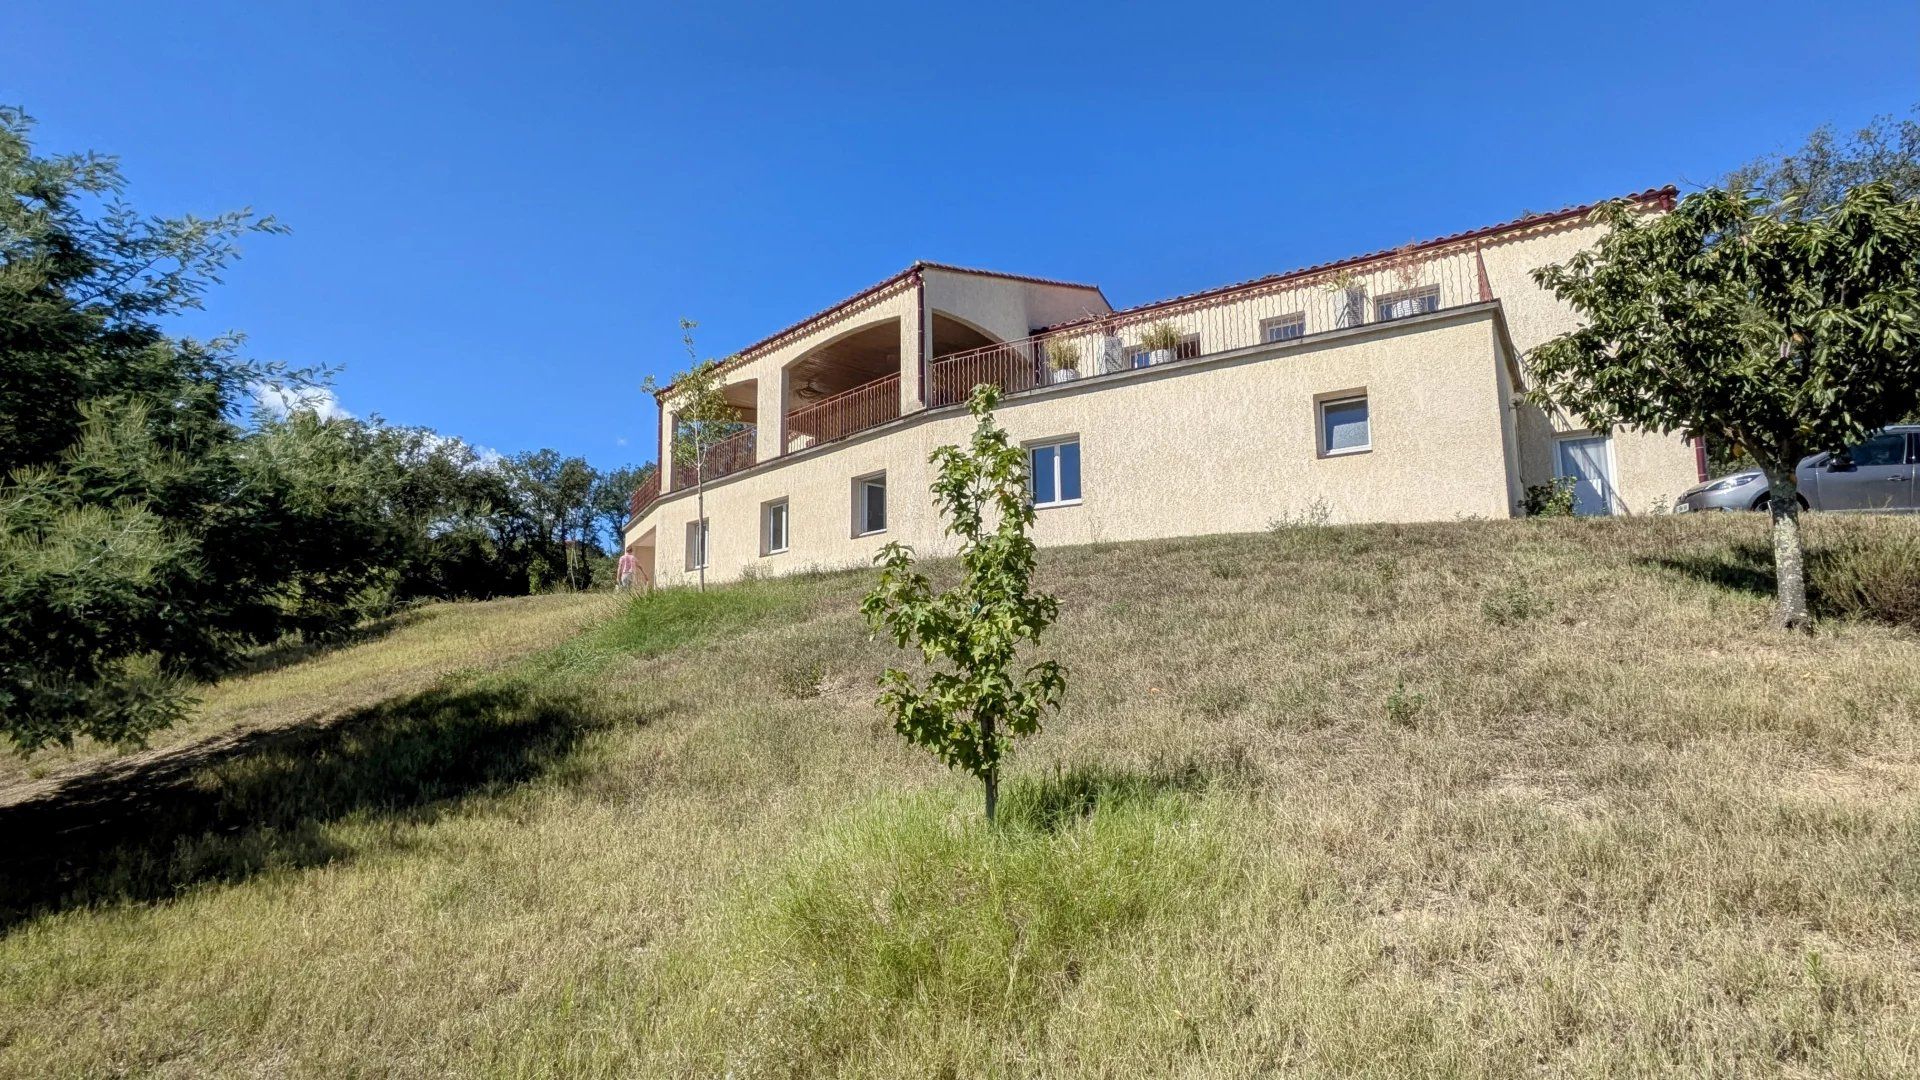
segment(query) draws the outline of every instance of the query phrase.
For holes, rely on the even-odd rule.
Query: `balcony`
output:
[[[791,453],[812,446],[839,440],[898,418],[900,414],[900,376],[893,373],[787,413],[784,453]]]
[[[1258,345],[1286,342],[1490,300],[1492,295],[1476,250],[1459,249],[1425,256],[1409,252],[1333,270],[1277,278],[1269,285],[1256,284],[1062,325],[1022,340],[995,343],[938,355],[929,368],[927,400],[930,409],[960,404],[977,384],[992,383],[1009,393],[1220,354]]]
[[[751,466],[755,460],[756,427],[748,425],[738,432],[709,446],[702,459],[702,469],[696,470],[693,462],[675,462],[672,489],[677,490],[694,485],[699,480],[712,481]]]
[[[631,494],[629,502],[629,520],[638,518],[660,498],[661,477],[657,468],[642,485]]]

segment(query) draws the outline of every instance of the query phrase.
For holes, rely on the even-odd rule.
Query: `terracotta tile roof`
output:
[[[1591,212],[1599,202],[1521,216],[1509,221],[1448,235],[1393,249],[1388,249],[1167,298],[1111,312],[1109,316],[1121,316],[1232,293],[1294,278],[1340,269],[1399,254],[1493,236],[1519,229],[1561,221]],[[779,342],[848,307],[917,277],[924,269],[969,274],[1037,284],[1100,292],[1096,285],[956,266],[922,260],[883,280],[787,326],[737,351],[721,370],[737,366]],[[1670,184],[1621,197],[1638,202],[1655,203],[1670,209],[1678,191]],[[1091,319],[1078,319],[1042,329],[1078,325]],[[656,392],[656,398],[663,397],[672,390],[671,384]]]
[[[1626,200],[1657,205],[1670,210],[1678,193],[1674,185],[1649,189],[1614,199],[1528,214],[1505,222],[1455,233],[1391,249],[1382,250],[1153,301],[1114,311],[1106,317],[1125,316],[1168,306],[1216,297],[1297,278],[1346,268],[1406,253],[1491,237],[1516,230],[1554,223],[1586,215],[1605,202]],[[1041,328],[1047,330],[1083,324],[1094,319],[1082,318]]]
[[[923,260],[919,260],[901,271],[840,301],[803,318],[738,350],[720,368],[724,372],[753,358],[758,353],[852,305],[875,296],[902,282],[912,280],[924,269],[997,278],[1034,284],[1100,292],[1097,285],[965,267]],[[665,396],[673,388],[670,384],[656,392],[656,399]]]

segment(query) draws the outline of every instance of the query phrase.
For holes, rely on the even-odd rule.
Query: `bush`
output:
[[[1837,542],[1810,559],[1813,590],[1825,608],[1835,614],[1920,628],[1920,534],[1901,522],[1885,522],[1886,528],[1850,530]]]
[[[1504,585],[1483,598],[1481,608],[1483,616],[1494,625],[1510,625],[1548,614],[1553,609],[1553,601],[1536,593],[1526,582],[1517,581]]]
[[[1573,517],[1575,504],[1575,482],[1571,478],[1559,477],[1547,484],[1530,485],[1526,488],[1521,507],[1527,517]]]

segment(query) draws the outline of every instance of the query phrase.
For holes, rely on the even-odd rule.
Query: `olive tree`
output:
[[[898,733],[984,782],[987,820],[995,819],[1000,762],[1013,737],[1038,733],[1044,712],[1057,708],[1066,688],[1066,670],[1053,660],[1038,660],[1017,671],[1022,643],[1035,644],[1057,617],[1057,600],[1031,587],[1036,548],[1029,533],[1033,520],[1025,454],[992,419],[998,389],[985,384],[974,388],[968,406],[977,423],[968,447],[941,446],[930,456],[938,477],[930,489],[952,535],[958,537],[962,578],[956,586],[936,594],[928,578],[916,569],[912,549],[894,541],[876,556],[881,579],[861,604],[868,624],[903,648],[917,648],[929,670],[923,686],[902,670],[890,668],[881,675],[879,704],[893,715]]]
[[[1600,433],[1625,424],[1664,433],[1685,431],[1733,446],[1757,462],[1768,482],[1780,626],[1809,626],[1796,465],[1807,454],[1839,448],[1911,412],[1920,402],[1920,202],[1899,198],[1887,184],[1875,181],[1812,214],[1787,213],[1761,197],[1712,188],[1685,197],[1671,213],[1650,217],[1621,201],[1596,210],[1610,230],[1595,248],[1534,272],[1534,279],[1580,313],[1585,324],[1540,346],[1531,355],[1532,397],[1544,407],[1566,411]]]
[[[692,332],[698,323],[683,318],[680,323],[683,343],[689,359],[690,368],[675,375],[665,389],[662,409],[672,402],[675,424],[670,443],[672,461],[693,467],[702,557],[697,569],[699,588],[704,592],[706,559],[704,492],[706,458],[713,445],[741,431],[740,412],[726,400],[721,375],[722,361],[698,359]],[[660,391],[651,375],[642,386],[649,392]]]

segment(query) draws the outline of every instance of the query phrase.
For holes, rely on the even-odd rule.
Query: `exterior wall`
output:
[[[997,416],[1014,438],[1028,442],[1075,434],[1081,439],[1083,502],[1039,511],[1035,538],[1045,546],[1263,529],[1276,519],[1323,505],[1337,522],[1446,520],[1458,516],[1502,517],[1512,513],[1500,372],[1504,362],[1496,307],[1482,305],[1204,359],[1040,389],[1004,400]],[[956,408],[913,414],[890,425],[713,483],[706,491],[710,580],[729,581],[746,571],[779,574],[815,567],[865,566],[884,543],[899,539],[926,553],[951,552],[930,497],[928,456],[937,445],[963,442],[972,421]],[[684,559],[686,528],[695,515],[692,492],[662,499],[627,531],[630,538],[656,528],[657,582],[667,586],[693,580]],[[1368,396],[1372,450],[1359,454],[1319,457],[1317,397],[1362,388]],[[853,480],[881,470],[887,477],[889,530],[873,537],[852,536]],[[790,501],[790,551],[760,556],[760,507],[779,497]]]
[[[722,384],[729,385],[757,380],[756,461],[766,461],[779,456],[785,415],[785,383],[788,364],[842,336],[891,320],[898,320],[901,336],[903,409],[918,409],[918,359],[920,352],[919,283],[910,277],[871,296],[837,310],[806,328],[805,332],[778,342],[724,373]],[[664,402],[665,415],[660,433],[659,461],[671,461],[672,401]],[[662,483],[671,482],[670,468]]]
[[[1530,231],[1523,229],[1489,240],[1480,252],[1494,293],[1502,303],[1509,332],[1525,369],[1525,356],[1545,341],[1579,326],[1578,316],[1571,308],[1532,283],[1532,269],[1561,262],[1598,243],[1606,228],[1595,221],[1575,220]],[[1623,429],[1613,432],[1615,481],[1621,512],[1642,513],[1670,507],[1675,496],[1696,482],[1697,467],[1692,446],[1682,435],[1665,435],[1638,429]],[[1554,477],[1554,437],[1583,432],[1577,418],[1546,414],[1537,407],[1526,403],[1519,408],[1520,474],[1524,486],[1546,483]]]
[[[1016,341],[1027,337],[1042,327],[1108,311],[1109,306],[1097,289],[1079,288],[929,268],[923,272],[928,310],[944,312],[957,317],[1003,341]]]

